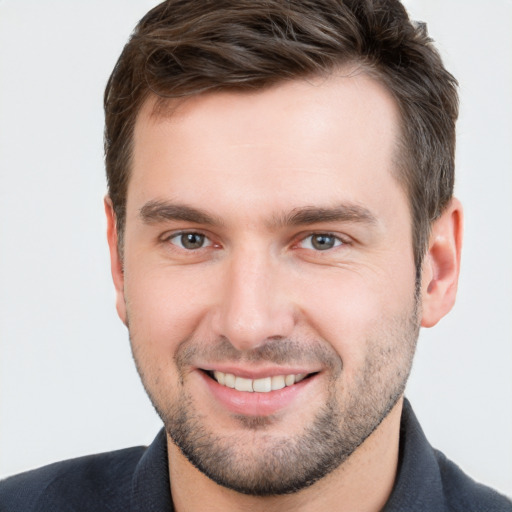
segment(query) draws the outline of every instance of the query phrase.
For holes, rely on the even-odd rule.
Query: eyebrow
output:
[[[200,209],[181,204],[173,203],[165,201],[150,200],[140,209],[139,214],[143,221],[147,224],[152,224],[164,221],[168,221],[177,220],[207,225],[218,226],[223,225],[223,222],[218,218]]]
[[[277,229],[284,226],[298,226],[326,222],[347,222],[373,225],[377,223],[376,217],[365,207],[351,203],[329,207],[322,207],[308,206],[295,208],[290,213],[273,216],[268,225],[271,229]],[[140,216],[145,224],[152,224],[165,221],[183,221],[212,226],[224,226],[224,222],[219,218],[201,209],[177,203],[157,200],[149,200],[140,210]]]
[[[297,208],[288,214],[281,216],[274,217],[271,222],[271,226],[277,228],[283,226],[298,226],[326,222],[347,222],[373,225],[377,224],[377,219],[367,208],[353,203],[348,203],[330,207],[320,207],[310,206]]]

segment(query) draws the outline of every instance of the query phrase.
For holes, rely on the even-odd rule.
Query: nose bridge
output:
[[[245,248],[238,251],[234,251],[228,265],[223,286],[223,293],[220,299],[218,315],[218,333],[228,339],[233,346],[240,350],[250,350],[260,346],[270,339],[289,336],[293,326],[293,311],[291,305],[287,301],[285,292],[280,283],[280,270],[277,258],[272,256],[269,251]]]

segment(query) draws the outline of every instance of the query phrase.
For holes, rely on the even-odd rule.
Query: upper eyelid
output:
[[[349,244],[354,240],[350,236],[326,230],[327,231],[317,230],[313,230],[315,231],[304,232],[294,237],[296,241],[295,243],[302,241],[312,236],[318,235],[331,236],[337,239],[345,244]]]
[[[341,245],[345,245],[347,242],[341,237],[337,235],[331,233],[323,232],[315,232],[300,239],[299,242],[303,242],[307,240],[316,236],[321,236],[330,237],[334,239],[339,242],[340,242]]]
[[[167,231],[160,235],[159,239],[164,241],[181,235],[190,234],[196,234],[201,235],[210,240],[213,238],[208,233],[203,230],[197,229],[180,229],[182,230],[171,231]]]
[[[353,239],[348,235],[326,230],[310,230],[312,231],[302,232],[293,236],[291,244],[295,245],[314,235],[320,235],[331,236],[342,242],[343,245],[347,245],[353,243]],[[167,231],[158,237],[160,241],[164,242],[176,237],[186,234],[198,234],[203,236],[211,242],[211,244],[216,245],[215,237],[206,230],[200,229],[192,228],[190,229],[181,229],[174,231]]]
[[[170,231],[165,233],[158,237],[159,244],[168,244],[173,246],[177,250],[185,250],[188,252],[195,252],[200,251],[204,249],[208,249],[217,245],[213,238],[207,234],[200,230],[194,229],[186,230]],[[204,237],[205,241],[207,241],[207,244],[203,246],[196,249],[186,249],[179,246],[179,243],[174,242],[174,240],[172,240],[188,234],[196,234]]]

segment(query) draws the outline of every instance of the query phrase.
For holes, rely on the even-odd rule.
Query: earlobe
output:
[[[432,327],[451,310],[455,302],[460,268],[460,260],[462,244],[463,222],[463,213],[461,203],[454,197],[442,214],[433,224],[430,237],[428,250],[423,261],[421,290],[422,300],[422,319],[421,326],[426,327]]]
[[[127,324],[126,306],[124,296],[124,276],[122,258],[119,252],[118,241],[118,237],[115,212],[110,197],[106,195],[104,202],[107,224],[107,237],[110,253],[111,271],[116,293],[116,308],[119,316],[125,325]]]

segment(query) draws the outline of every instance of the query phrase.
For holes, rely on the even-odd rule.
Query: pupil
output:
[[[334,237],[329,235],[315,235],[312,239],[312,244],[316,249],[321,250],[325,250],[329,249],[333,247],[335,242]]]
[[[181,236],[181,242],[183,246],[188,249],[194,249],[201,248],[203,244],[204,240],[204,235],[199,234],[195,233],[188,233]]]

